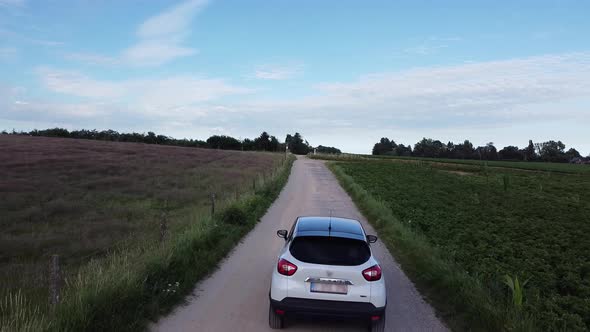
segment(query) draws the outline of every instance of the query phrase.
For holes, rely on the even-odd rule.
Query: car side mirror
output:
[[[278,230],[277,232],[277,236],[281,238],[284,238],[286,241],[287,237],[288,231],[283,229],[284,230]]]
[[[377,241],[378,237],[374,235],[367,235],[366,238],[369,243],[375,243]]]

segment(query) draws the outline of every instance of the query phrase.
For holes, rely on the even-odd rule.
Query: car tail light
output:
[[[368,281],[376,281],[381,279],[382,273],[381,267],[379,265],[375,265],[366,269],[362,272],[363,277]]]
[[[296,271],[297,270],[297,266],[285,259],[279,259],[277,268],[279,273],[283,275],[289,276],[293,275]]]

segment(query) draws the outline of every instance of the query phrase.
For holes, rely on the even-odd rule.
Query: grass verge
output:
[[[145,329],[148,321],[168,312],[193,290],[194,284],[213,271],[217,265],[232,249],[241,238],[250,231],[274,201],[287,181],[294,158],[290,157],[286,163],[269,177],[259,182],[255,191],[229,201],[212,217],[200,214],[199,210],[185,216],[192,220],[184,231],[172,235],[161,243],[151,242],[120,248],[104,258],[90,261],[75,277],[66,280],[60,304],[43,314],[41,310],[25,305],[20,297],[12,297],[21,304],[17,306],[3,303],[0,307],[0,331],[137,331]]]
[[[502,299],[493,294],[476,279],[468,274],[453,262],[439,248],[431,246],[424,236],[417,233],[400,222],[385,203],[374,198],[339,167],[337,163],[328,163],[328,166],[335,175],[342,186],[350,195],[363,214],[376,229],[380,237],[424,296],[429,300],[451,329],[459,331],[536,331],[533,318],[511,306]]]

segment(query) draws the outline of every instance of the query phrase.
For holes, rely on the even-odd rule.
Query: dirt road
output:
[[[351,217],[362,221],[368,234],[376,234],[360,213],[345,191],[341,188],[333,175],[321,161],[311,160],[305,157],[299,157],[293,167],[288,183],[278,198],[260,222],[242,241],[214,274],[197,285],[193,296],[188,299],[188,304],[178,308],[171,314],[150,327],[154,331],[269,331],[268,322],[269,290],[271,271],[276,265],[276,257],[285,240],[276,237],[276,229],[289,229],[296,217],[302,215],[329,215],[331,208],[334,216]],[[382,243],[378,242],[373,247],[374,253],[381,264],[388,288],[387,331],[445,331],[446,329],[435,315],[433,309],[424,301]],[[366,325],[326,321],[307,320],[303,321],[287,321],[287,331],[366,331]]]

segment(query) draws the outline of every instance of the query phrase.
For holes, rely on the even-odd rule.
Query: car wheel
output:
[[[271,304],[269,307],[269,325],[271,329],[282,329],[284,325],[284,317],[281,316],[276,313]]]
[[[375,321],[371,321],[370,328],[370,332],[381,332],[385,331],[385,320],[386,322],[385,312],[381,318],[381,319]]]

